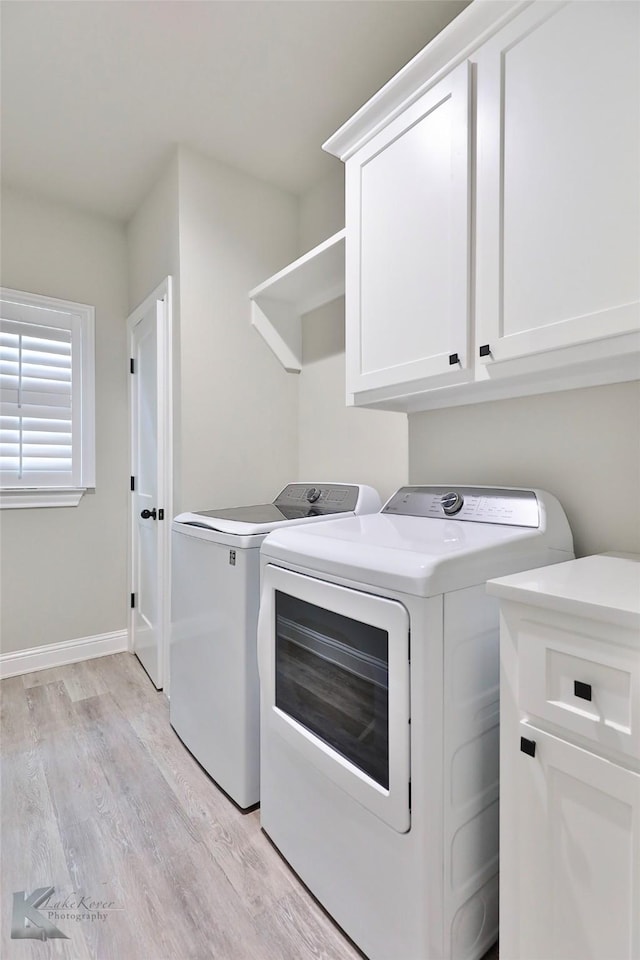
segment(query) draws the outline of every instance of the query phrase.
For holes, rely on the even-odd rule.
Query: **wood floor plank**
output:
[[[60,680],[49,684],[30,687],[25,691],[40,757],[57,821],[61,825],[69,818],[86,819],[94,815],[95,809],[92,799],[95,771],[87,759],[79,734],[78,716],[65,688],[64,682]]]
[[[60,670],[67,671],[67,667],[61,668],[55,667],[36,671],[31,673],[23,674],[22,679],[25,688],[44,685],[50,683],[59,681],[61,678]]]
[[[73,727],[76,717],[63,680],[58,679],[45,684],[26,686],[25,693],[27,705],[32,718],[34,730],[38,741],[47,741],[51,739],[51,735],[59,731]]]
[[[162,692],[156,690],[136,657],[128,653],[122,653],[86,662],[90,673],[98,672],[107,685],[109,692],[124,714],[130,716],[148,710],[167,710],[167,700]]]
[[[284,862],[275,852],[264,835],[259,832],[255,836],[248,835],[245,822],[235,822],[228,824],[212,824],[204,834],[204,840],[239,897],[253,916],[258,916],[270,908],[274,901],[288,895],[296,889],[297,882]]]
[[[0,685],[0,718],[1,744],[4,755],[15,750],[25,749],[33,745],[33,733],[31,719],[25,695],[25,689],[22,676],[4,679]]]
[[[201,825],[203,840],[211,849],[237,893],[257,914],[263,910],[267,900],[287,895],[296,886],[290,870],[274,850],[260,829],[259,812],[243,813],[222,793],[194,759],[170,727],[167,714],[159,710],[140,714],[131,719],[132,726],[150,751],[168,783],[191,818]]]
[[[91,668],[92,661],[84,661],[67,666],[64,671],[62,677],[68,695],[72,702],[107,693],[109,687],[100,671]]]
[[[229,820],[242,816],[237,809],[212,781],[184,746],[170,725],[167,701],[150,710],[139,711],[127,717],[136,734],[151,755],[165,779],[179,799],[182,806],[190,818],[210,823]]]
[[[337,929],[325,914],[314,904],[316,910],[310,911],[309,896],[302,888],[277,900],[271,909],[263,912],[257,923],[262,940],[266,943],[273,943],[280,951],[281,960],[298,960],[302,957],[312,960],[362,960],[362,955]]]
[[[68,871],[56,817],[50,799],[46,781],[37,748],[4,754],[2,760],[2,834],[1,838],[2,912],[1,957],[60,958],[67,960],[88,960],[91,956],[86,944],[83,930],[76,924],[52,921],[69,939],[43,942],[34,940],[10,940],[12,894],[23,890],[27,898],[39,887],[53,886],[56,895],[73,891],[73,885]]]
[[[127,719],[121,712],[110,694],[88,699],[76,704],[77,713],[85,720],[84,735],[86,739],[85,748],[96,765],[108,772],[112,787],[125,802],[135,822],[139,837],[158,859],[162,858],[162,845],[167,838],[179,833],[183,841],[199,842],[199,835],[191,819],[168,785],[154,758],[145,748]]]
[[[166,854],[163,848],[165,830],[171,830],[172,819],[166,815],[171,797],[145,756],[136,752],[140,745],[110,696],[87,698],[75,704],[76,723],[71,729],[49,723],[42,745],[46,771],[68,866],[75,888],[93,899],[106,900],[121,908],[109,912],[106,921],[87,924],[85,934],[93,956],[106,960],[138,956],[140,941],[148,945],[151,955],[180,957],[180,945],[173,932],[162,933],[164,903],[156,867]],[[185,842],[185,818],[180,814],[177,826],[181,844]],[[139,900],[140,888],[146,892]],[[81,783],[74,782],[79,772]]]
[[[71,823],[65,833],[67,858],[76,858],[78,882],[86,888],[90,883],[92,892],[96,887],[95,879],[106,878],[102,883],[105,894],[113,897],[117,909],[111,912],[106,923],[93,926],[86,936],[92,948],[92,955],[102,960],[119,960],[124,957],[154,957],[175,960],[192,955],[186,944],[197,944],[195,955],[206,957],[208,947],[184,906],[193,894],[194,904],[209,904],[210,896],[206,882],[201,889],[195,884],[196,874],[192,871],[180,870],[177,863],[185,857],[176,846],[167,846],[161,860],[135,836],[135,819],[124,804],[117,832],[120,838],[127,837],[127,842],[120,847],[112,842],[114,824],[96,820]],[[219,890],[224,877],[213,878],[213,888]]]

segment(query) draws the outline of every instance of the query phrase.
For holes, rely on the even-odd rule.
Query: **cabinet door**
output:
[[[519,960],[637,960],[640,954],[640,775],[617,765],[521,722],[519,733],[530,743],[535,743],[535,755],[519,753],[518,787],[519,901]]]
[[[469,112],[470,66],[465,62],[410,106],[349,160],[346,169],[347,223],[346,260],[347,392],[352,394],[400,386],[426,380],[431,386],[468,379],[469,291]]]
[[[482,363],[511,359],[614,337],[640,329],[640,3],[595,0],[591,2],[535,2],[480,49],[477,59],[477,301],[478,347],[491,348]],[[530,369],[549,364],[543,357]]]

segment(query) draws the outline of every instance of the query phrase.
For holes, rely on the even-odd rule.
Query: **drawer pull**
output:
[[[520,748],[522,752],[532,757],[535,757],[536,747],[536,743],[534,740],[530,740],[524,737],[521,737],[520,744]]]
[[[591,685],[580,681],[574,681],[574,695],[579,698],[589,701],[592,701],[592,689]]]

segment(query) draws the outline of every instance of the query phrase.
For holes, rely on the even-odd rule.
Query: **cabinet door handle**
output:
[[[592,701],[592,688],[590,684],[579,681],[574,681],[574,695],[579,698],[589,701]]]
[[[491,356],[491,352],[490,345],[486,344],[479,347],[479,357]]]
[[[534,740],[530,740],[524,737],[521,737],[520,744],[520,748],[522,752],[532,757],[535,757],[536,747],[536,743]]]

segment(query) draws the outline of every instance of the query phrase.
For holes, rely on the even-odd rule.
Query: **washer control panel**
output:
[[[359,495],[359,489],[357,485],[343,484],[331,484],[323,485],[313,484],[293,483],[286,486],[278,495],[274,503],[279,507],[304,507],[312,504],[320,511],[328,513],[349,512],[355,511],[358,503]]]
[[[536,492],[517,489],[481,487],[408,486],[399,489],[386,504],[381,512],[396,515],[432,518],[442,518],[538,528],[540,524],[540,512]]]

